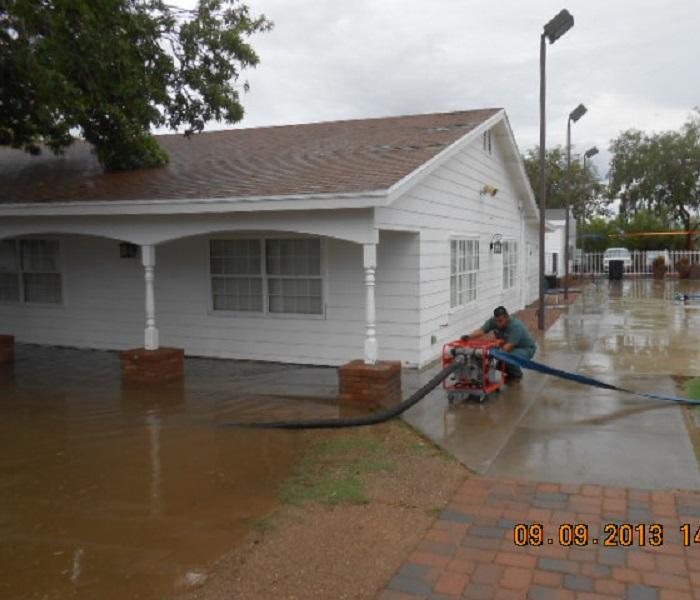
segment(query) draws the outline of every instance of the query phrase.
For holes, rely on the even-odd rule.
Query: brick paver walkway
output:
[[[547,600],[598,600],[626,598],[632,600],[700,600],[700,534],[697,543],[693,539],[700,526],[700,494],[688,492],[649,491],[588,485],[565,485],[472,478],[467,480],[381,594],[379,600],[518,599]],[[519,523],[544,525],[543,545],[517,546],[514,542],[514,528]],[[584,524],[589,526],[590,537],[586,546],[566,545],[559,540],[560,524]],[[618,527],[625,523],[644,526],[645,546],[639,543],[640,527],[633,528],[634,540],[629,547],[604,545],[606,524],[613,524],[611,530],[618,545],[630,529]],[[680,526],[689,524],[689,545],[685,545]],[[659,530],[654,524],[663,526],[663,544],[654,547]],[[536,535],[535,525],[529,529]]]

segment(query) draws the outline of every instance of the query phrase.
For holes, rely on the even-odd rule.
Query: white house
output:
[[[545,234],[545,274],[552,275],[564,276],[565,272],[565,239],[566,213],[565,209],[546,209],[546,218],[547,226]],[[577,235],[576,221],[574,217],[570,215],[569,220],[569,273],[573,272],[574,251],[577,245],[576,241]]]
[[[157,137],[172,159],[164,168],[104,174],[87,144],[78,141],[60,158],[46,151],[36,158],[10,148],[0,150],[0,334],[14,335],[19,342],[106,349],[181,347],[189,355],[337,365],[356,358],[398,360],[407,366],[421,367],[439,357],[442,344],[481,324],[497,304],[516,311],[537,296],[538,212],[508,120],[502,108],[472,111],[210,132],[187,138],[177,134]]]

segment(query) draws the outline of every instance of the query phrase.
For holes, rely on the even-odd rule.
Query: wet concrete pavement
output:
[[[580,385],[529,371],[520,385],[508,388],[484,405],[461,405],[449,407],[440,389],[406,413],[406,420],[449,451],[473,471],[494,477],[520,478],[567,483],[591,483],[646,488],[677,488],[700,489],[700,472],[679,406]],[[671,301],[676,290],[698,292],[698,282],[658,281],[647,279],[627,280],[620,282],[603,281],[585,288],[581,298],[548,330],[535,359],[552,366],[582,373],[628,388],[679,395],[678,376],[700,376],[700,309]],[[405,373],[404,394],[409,393],[438,369],[434,368],[418,373]]]
[[[218,427],[227,420],[337,416],[337,376],[334,369],[261,364],[252,362],[187,359],[185,386],[164,388],[155,393],[121,389],[118,354],[18,345],[15,369],[0,373],[0,599],[98,598],[102,599],[162,598],[199,580],[209,566],[248,532],[252,521],[275,507],[279,482],[289,473],[304,442],[296,432],[250,431]]]

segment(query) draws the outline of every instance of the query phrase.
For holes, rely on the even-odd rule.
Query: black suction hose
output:
[[[227,427],[234,427],[264,429],[323,429],[357,427],[378,424],[389,420],[398,416],[417,403],[453,372],[459,368],[464,362],[464,356],[457,356],[452,364],[442,370],[407,399],[393,407],[369,415],[350,418],[302,420],[296,421],[247,422],[234,422],[222,423]]]

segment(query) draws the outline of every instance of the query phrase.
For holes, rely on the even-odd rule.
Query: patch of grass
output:
[[[302,506],[307,502],[316,502],[329,506],[345,503],[356,504],[366,504],[368,500],[362,480],[362,475],[384,471],[396,471],[398,464],[386,457],[387,449],[380,440],[355,433],[348,435],[333,437],[314,444],[298,464],[293,475],[285,481],[280,491],[280,497],[283,502],[297,506]]]
[[[415,454],[438,456],[444,461],[448,463],[456,461],[453,455],[446,450],[442,448],[423,435],[408,423],[399,418],[397,422],[413,436],[417,440],[408,446],[408,450]]]
[[[259,517],[254,517],[246,519],[246,523],[253,529],[260,532],[270,531],[276,529],[276,524],[273,519],[273,515],[266,515]]]
[[[700,400],[700,378],[695,378],[688,381],[686,385],[686,389],[688,394],[690,398]]]
[[[326,440],[316,443],[312,448],[313,452],[326,457],[336,457],[358,452],[365,453],[378,453],[384,450],[384,446],[379,440],[371,439],[367,437],[358,435],[350,435]]]
[[[408,448],[409,452],[420,455],[429,456],[435,456],[440,458],[445,462],[449,463],[457,460],[448,451],[436,445],[430,441],[426,441],[420,438],[419,440],[409,445]]]

